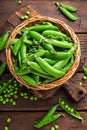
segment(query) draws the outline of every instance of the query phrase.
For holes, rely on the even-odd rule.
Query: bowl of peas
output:
[[[6,49],[7,64],[11,73],[16,79],[19,82],[28,88],[36,90],[48,90],[60,86],[70,79],[73,74],[74,74],[78,67],[80,59],[80,43],[78,38],[74,32],[70,27],[60,20],[45,16],[41,16],[39,17],[35,17],[26,20],[15,28],[11,34],[9,38],[8,43]]]

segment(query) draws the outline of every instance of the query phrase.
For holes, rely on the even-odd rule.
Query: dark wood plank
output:
[[[3,1],[2,1],[0,5],[0,15],[1,19],[0,22],[0,26],[2,26],[6,21],[14,12],[18,10],[22,7],[29,5],[31,5],[36,11],[42,15],[46,15],[51,17],[59,19],[63,21],[69,25],[73,28],[75,32],[87,32],[87,25],[86,27],[87,23],[86,20],[87,20],[86,16],[86,12],[85,10],[87,10],[86,1],[81,2],[83,1],[80,0],[76,1],[75,0],[71,1],[70,0],[64,1],[62,1],[62,3],[66,3],[71,5],[77,7],[78,10],[77,11],[75,14],[78,18],[79,16],[79,20],[75,21],[77,22],[72,22],[67,19],[62,15],[60,11],[55,8],[57,7],[53,4],[53,0],[49,1],[41,1],[37,0],[33,1],[26,0],[22,1],[22,4],[20,5],[17,4],[17,1],[7,0]],[[84,10],[83,9],[84,6]],[[60,3],[60,0],[59,1]],[[15,6],[12,6],[13,5]],[[43,6],[44,5],[46,6]]]
[[[4,126],[8,125],[9,129],[12,130],[36,130],[36,128],[34,128],[34,123],[35,121],[40,119],[46,112],[4,112],[6,113],[1,112],[0,115],[0,129],[3,130],[4,128]],[[59,125],[59,129],[57,130],[86,130],[87,128],[87,121],[86,121],[87,119],[86,112],[80,112],[81,115],[84,119],[83,125],[79,120],[72,117],[64,112],[65,116],[66,117],[62,117],[58,119],[54,122],[43,127],[38,130],[50,130],[51,127],[55,125]],[[12,121],[10,124],[8,124],[6,123],[6,119],[7,117],[11,117]]]

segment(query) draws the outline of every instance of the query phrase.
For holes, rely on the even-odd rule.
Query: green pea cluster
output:
[[[18,97],[18,90],[19,90],[17,81],[15,80],[10,83],[9,84],[7,83],[9,82],[5,82],[0,85],[0,89],[4,87],[4,84],[7,84],[9,85],[6,87],[6,88],[2,93],[2,95],[0,95],[0,102],[5,105],[5,104],[9,102],[10,103],[15,106],[16,104],[15,98],[16,100]]]
[[[58,130],[59,128],[59,126],[57,125],[53,125],[55,126],[52,126],[50,130]]]
[[[19,95],[25,99],[29,99],[30,101],[34,101],[38,100],[38,98],[32,95],[33,96],[28,96],[30,95],[26,92],[23,92],[19,91],[20,87],[22,87],[22,85],[15,80],[11,79],[13,80],[9,80],[6,82],[0,83],[0,102],[4,105],[8,103],[10,103],[14,106],[17,104],[16,99],[20,98],[19,97]]]
[[[25,20],[28,19],[30,12],[28,11],[26,11],[24,16],[23,14],[20,18],[21,20]]]

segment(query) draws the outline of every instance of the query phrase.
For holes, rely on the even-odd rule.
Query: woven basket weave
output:
[[[63,22],[59,20],[49,17],[43,16],[38,16],[28,19],[21,24],[16,27],[13,31],[9,38],[7,47],[6,48],[6,54],[7,62],[9,69],[11,73],[16,79],[19,82],[28,88],[30,88],[34,90],[48,90],[59,86],[63,84],[69,79],[71,78],[71,77],[75,72],[78,67],[80,59],[80,45],[79,40],[74,32],[71,28],[72,27],[70,27]],[[12,60],[13,58],[11,52],[10,46],[9,46],[12,40],[16,37],[18,31],[19,32],[23,27],[27,26],[31,26],[34,25],[38,23],[45,22],[43,21],[47,21],[50,22],[55,25],[59,28],[61,32],[63,32],[68,35],[77,46],[76,50],[74,63],[68,72],[61,78],[57,80],[47,84],[41,84],[38,86],[32,86],[26,83],[21,77],[22,76],[19,76],[14,73],[13,63],[12,63],[13,61]]]

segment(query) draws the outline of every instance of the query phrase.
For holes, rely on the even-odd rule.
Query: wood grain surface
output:
[[[40,119],[49,109],[53,104],[57,103],[57,102],[60,97],[62,98],[73,107],[82,115],[84,119],[84,123],[83,124],[78,120],[70,116],[64,112],[66,116],[61,118],[50,124],[40,129],[41,130],[50,130],[50,129],[53,125],[58,124],[59,126],[59,130],[86,130],[87,128],[87,95],[79,102],[77,103],[73,101],[65,91],[61,88],[54,94],[54,96],[46,100],[42,100],[40,99],[37,101],[30,101],[29,99],[25,99],[19,96],[20,97],[16,100],[18,105],[14,106],[9,103],[5,105],[4,106],[1,102],[0,105],[0,130],[4,130],[4,126],[8,125],[9,126],[9,130],[36,130],[34,127],[34,121]],[[57,10],[55,5],[53,4],[54,0],[33,0],[35,1],[29,0],[22,0],[22,4],[20,5],[17,4],[17,0],[0,0],[0,35],[2,35],[5,31],[10,30],[12,31],[16,25],[17,26],[20,22],[21,23],[19,16],[24,13],[24,11],[27,5],[27,9],[31,6],[33,9],[37,11],[37,13],[59,19],[61,20],[72,27],[78,37],[80,41],[81,47],[81,58],[78,70],[77,71],[73,76],[71,79],[73,82],[78,83],[81,81],[83,82],[83,87],[85,87],[87,91],[87,80],[86,81],[82,81],[83,74],[82,67],[84,64],[87,68],[87,1],[85,0],[84,1],[80,0],[62,0],[58,0],[58,2],[69,4],[76,7],[78,9],[75,15],[79,18],[76,22],[72,22],[70,21],[64,16],[62,14],[59,10]],[[1,81],[10,77],[10,74],[8,70],[1,78],[0,76],[0,81]],[[24,88],[20,89],[19,93],[22,91],[28,92],[28,93],[30,97],[32,95],[31,91],[23,87]],[[5,52],[1,52],[3,53],[0,53],[0,62],[5,60]],[[11,116],[12,120],[11,124],[6,124],[6,118]],[[12,16],[16,11],[16,23]],[[63,111],[58,107],[56,112],[58,112]],[[19,14],[19,11],[22,7],[24,10],[21,10]]]

